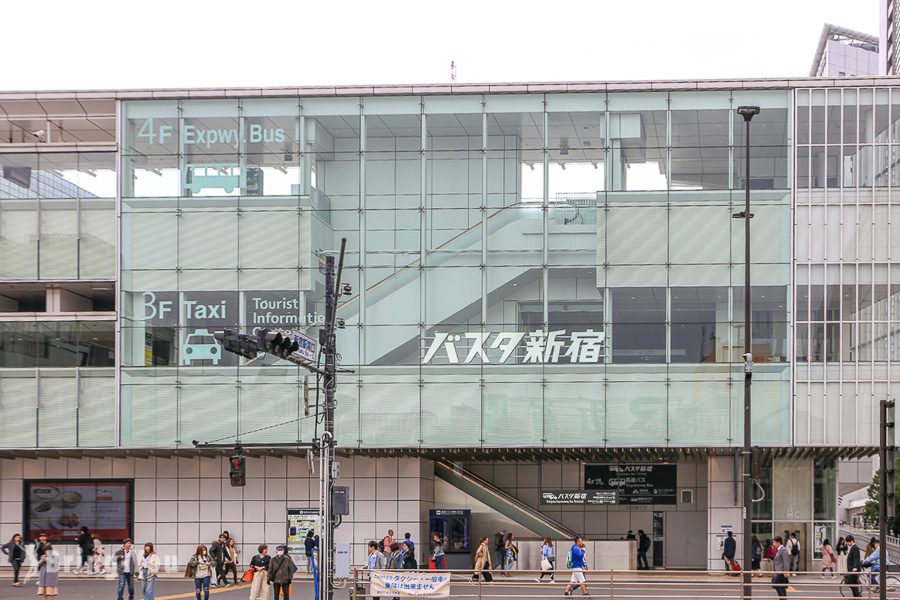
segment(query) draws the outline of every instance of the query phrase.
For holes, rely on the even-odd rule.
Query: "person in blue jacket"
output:
[[[577,587],[581,590],[583,596],[587,596],[586,581],[584,573],[586,568],[585,557],[585,546],[583,538],[577,535],[569,552],[567,565],[572,571],[570,582],[567,586],[564,595],[568,596],[572,595],[573,590]]]

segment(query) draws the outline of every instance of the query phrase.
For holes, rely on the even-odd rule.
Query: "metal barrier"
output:
[[[659,600],[675,598],[721,600],[743,599],[743,579],[740,573],[729,574],[723,571],[652,571],[584,571],[587,591],[591,598],[641,600]],[[555,581],[547,580],[548,574],[544,573],[545,581],[535,581],[542,573],[538,571],[513,571],[513,577],[500,576],[498,571],[491,571],[494,580],[473,579],[474,571],[394,570],[376,572],[407,582],[415,582],[441,575],[450,575],[449,588],[445,594],[428,596],[398,589],[395,596],[382,594],[380,599],[425,597],[452,598],[471,600],[515,600],[521,598],[547,599],[560,597],[569,584],[572,570],[559,569],[554,572]],[[853,596],[851,586],[844,581],[843,574],[823,575],[819,572],[806,572],[790,577],[786,590],[788,598],[798,597],[807,600],[822,600]],[[368,569],[353,569],[350,582],[350,600],[369,600],[373,598]],[[751,596],[755,598],[773,598],[778,597],[771,581],[772,573],[754,572],[750,584]],[[859,597],[870,600],[878,599],[878,587],[869,582],[870,573],[859,573]],[[888,598],[900,599],[900,578],[888,573]],[[572,597],[582,597],[577,585],[572,592]]]

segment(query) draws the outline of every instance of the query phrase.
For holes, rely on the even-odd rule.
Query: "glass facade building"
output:
[[[743,440],[744,255],[743,210],[745,184],[752,189],[752,260],[753,444],[764,448],[763,484],[775,499],[756,506],[754,533],[765,537],[791,529],[836,537],[837,458],[871,454],[877,441],[877,400],[889,397],[900,340],[900,274],[895,263],[900,234],[893,216],[900,114],[900,86],[897,81],[759,80],[614,84],[541,84],[221,91],[92,92],[89,97],[0,97],[0,451],[17,458],[82,449],[127,458],[185,454],[194,442],[310,443],[322,430],[304,410],[307,370],[270,357],[248,361],[224,352],[212,335],[219,330],[289,329],[316,337],[324,318],[324,261],[347,239],[337,345],[345,372],[338,378],[336,435],[341,453],[353,457],[410,456],[422,463],[464,453],[467,468],[500,482],[495,458],[539,461],[506,483],[528,505],[556,477],[537,457],[564,460],[555,488],[583,486],[583,475],[566,471],[590,460],[671,460],[679,467],[679,508],[706,530],[706,554],[716,558],[716,523],[733,519],[731,460]],[[153,501],[181,501],[181,466],[174,476],[155,466]],[[750,173],[745,173],[745,125],[735,109],[744,104],[762,108],[751,127]],[[589,511],[561,511],[553,517],[590,534]],[[438,493],[413,490],[416,515]],[[596,536],[616,533],[612,516]],[[172,479],[175,499],[160,491]]]

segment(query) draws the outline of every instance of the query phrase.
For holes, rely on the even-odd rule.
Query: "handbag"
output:
[[[188,578],[189,579],[194,578],[195,571],[195,567],[189,563],[186,567],[184,574],[184,578]]]
[[[254,569],[251,567],[242,574],[241,580],[246,583],[248,583],[252,582],[254,575]]]
[[[482,572],[482,580],[485,582],[491,582],[493,581],[493,577],[491,572],[486,570]]]
[[[542,571],[551,571],[552,569],[552,565],[550,561],[545,557],[541,559],[541,567]]]

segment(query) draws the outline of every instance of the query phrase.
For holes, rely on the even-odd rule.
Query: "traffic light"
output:
[[[245,458],[240,455],[234,455],[230,457],[230,482],[233,487],[243,487],[246,483],[246,471]]]
[[[299,349],[299,343],[292,338],[279,332],[266,329],[262,329],[258,332],[260,344],[260,350],[274,355],[282,359],[286,359]]]
[[[214,336],[223,346],[225,350],[239,355],[249,359],[256,358],[260,350],[259,345],[259,339],[255,336],[237,333],[231,330],[215,331]]]

